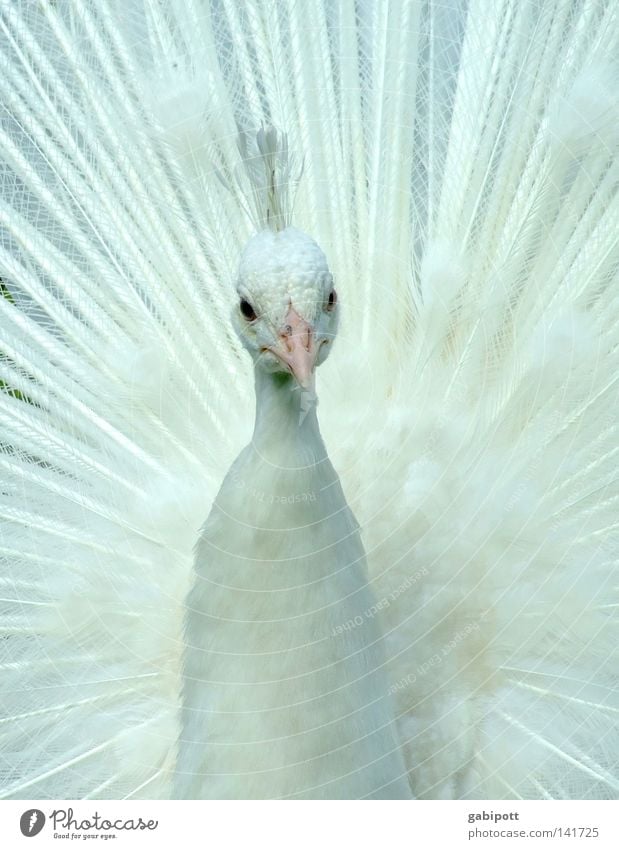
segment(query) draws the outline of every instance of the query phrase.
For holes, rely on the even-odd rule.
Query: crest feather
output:
[[[255,134],[240,130],[237,140],[237,146],[242,160],[235,172],[235,181],[244,199],[247,213],[258,230],[268,229],[277,232],[291,225],[295,190],[303,170],[303,164],[295,162],[295,157],[290,153],[286,134],[269,125],[263,125]]]

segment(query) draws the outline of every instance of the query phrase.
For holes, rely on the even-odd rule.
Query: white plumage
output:
[[[8,798],[223,797],[617,798],[616,534],[618,233],[619,13],[611,0],[469,2],[225,0],[4,2],[0,2],[0,279],[0,558],[1,663],[0,790]],[[282,366],[267,351],[292,306],[295,333],[311,329],[323,359],[341,312],[337,343],[317,376],[319,436],[311,375],[303,390],[271,373]],[[238,297],[256,301],[258,324],[245,324]],[[253,439],[252,369],[243,344],[256,359],[257,424]],[[340,306],[326,309],[333,282]]]

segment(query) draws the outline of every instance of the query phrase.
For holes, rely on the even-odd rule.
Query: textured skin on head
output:
[[[266,314],[275,323],[282,321],[290,304],[293,304],[298,314],[309,321],[315,320],[329,292],[333,282],[324,253],[315,241],[302,231],[291,227],[279,232],[265,230],[252,237],[245,247],[241,256],[237,286],[239,294],[249,299],[257,314]]]

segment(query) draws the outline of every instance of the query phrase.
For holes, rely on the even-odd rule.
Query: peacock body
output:
[[[619,12],[612,0],[451,0],[440,5],[409,0],[253,0],[0,2],[0,323],[1,791],[6,798],[330,797],[335,798],[614,798],[618,795],[616,533],[619,108],[617,77]],[[238,299],[302,337],[310,323],[325,357],[341,310],[337,342],[315,378],[281,376],[258,332],[251,339]]]
[[[324,360],[335,335],[338,316],[332,279],[318,246],[293,228],[258,234],[244,251],[237,289],[252,309],[249,318],[239,318],[241,338],[255,360],[256,420],[251,442],[231,466],[198,541],[195,580],[186,605],[183,718],[173,792],[179,798],[412,798],[397,735],[379,631],[374,621],[363,628],[342,628],[374,605],[360,534],[320,436],[316,411],[313,365]]]

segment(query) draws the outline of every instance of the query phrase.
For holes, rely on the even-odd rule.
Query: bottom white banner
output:
[[[180,849],[209,846],[242,847],[253,845],[290,849],[350,847],[449,847],[547,845],[616,849],[619,845],[619,808],[614,801],[545,801],[491,802],[478,801],[348,802],[324,801],[320,802],[88,801],[6,801],[0,804],[0,846],[4,849],[27,846],[42,847],[101,842],[117,847],[174,847]]]

